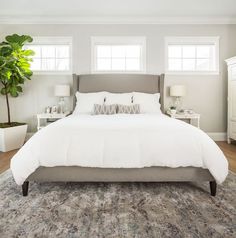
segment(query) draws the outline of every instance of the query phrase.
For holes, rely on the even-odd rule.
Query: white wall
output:
[[[227,81],[225,59],[236,55],[236,46],[235,42],[236,36],[236,25],[0,25],[0,36],[1,40],[7,35],[12,33],[25,34],[29,34],[32,36],[73,36],[73,72],[78,74],[85,73],[90,73],[91,60],[90,39],[91,36],[146,36],[147,48],[147,73],[159,74],[164,72],[164,36],[220,36],[220,75],[212,76],[166,76],[166,106],[169,106],[171,100],[168,96],[168,86],[175,84],[187,84],[188,95],[184,98],[183,106],[187,108],[192,108],[201,114],[201,125],[202,129],[208,132],[226,132],[226,105]],[[15,99],[11,99],[12,113],[13,120],[28,122],[30,126],[28,131],[35,131],[36,127],[36,113],[40,112],[48,105],[56,104],[57,100],[53,95],[53,86],[62,83],[72,83],[72,76],[52,76],[48,75],[40,76],[35,75],[31,81],[26,83],[24,89],[24,94],[20,97]],[[0,95],[0,121],[6,120],[6,114],[4,98]]]

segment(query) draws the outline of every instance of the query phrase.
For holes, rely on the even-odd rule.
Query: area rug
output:
[[[22,197],[20,187],[16,185],[9,170],[0,176],[0,238],[17,237],[67,237],[71,238],[80,237],[133,237],[137,238],[154,237],[171,237],[176,238],[181,237],[236,237],[236,175],[230,173],[223,185],[218,186],[217,197],[210,196],[208,183],[31,183],[28,197]]]

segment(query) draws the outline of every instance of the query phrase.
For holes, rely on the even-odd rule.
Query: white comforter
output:
[[[103,115],[93,116],[87,115],[71,116],[53,123],[36,133],[18,152],[11,161],[11,167],[14,178],[17,184],[21,185],[31,173],[32,173],[40,166],[52,167],[55,166],[78,166],[91,167],[114,168],[138,168],[154,166],[183,167],[190,166],[208,168],[211,173],[218,183],[224,182],[228,172],[228,164],[223,154],[216,144],[202,131],[184,122],[170,118],[164,115],[146,115],[142,114],[136,115],[130,115],[118,114],[116,115]]]

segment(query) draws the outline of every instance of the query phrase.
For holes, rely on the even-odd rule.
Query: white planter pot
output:
[[[5,152],[16,149],[20,148],[24,143],[26,135],[27,129],[27,125],[23,125],[19,126],[6,128],[0,128],[0,151]]]

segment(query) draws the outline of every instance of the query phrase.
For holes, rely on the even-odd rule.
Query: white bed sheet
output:
[[[212,139],[201,130],[181,121],[170,118],[162,114],[141,114],[135,115],[118,114],[114,115],[88,115],[70,116],[53,123],[37,132],[17,153],[11,161],[11,168],[16,183],[20,185],[26,180],[28,176],[41,166],[51,167],[56,166],[76,166],[110,168],[139,168],[155,166],[166,166],[171,168],[192,166],[197,167],[207,168],[211,173],[218,183],[222,183],[225,179],[228,173],[228,163],[222,152]]]

